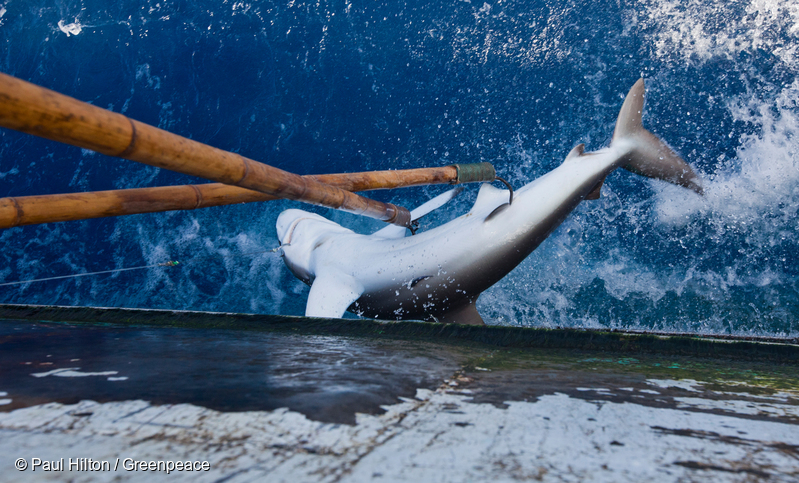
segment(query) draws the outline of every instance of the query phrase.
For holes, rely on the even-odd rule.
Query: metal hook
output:
[[[505,180],[502,178],[497,176],[496,178],[495,176],[495,181],[499,181],[503,183],[508,189],[510,194],[509,195],[509,200],[508,204],[511,205],[513,200],[513,189],[509,183]]]

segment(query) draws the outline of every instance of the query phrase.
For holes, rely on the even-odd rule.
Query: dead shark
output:
[[[504,277],[544,241],[584,199],[598,199],[606,175],[620,167],[644,176],[664,180],[702,194],[701,181],[686,162],[662,141],[643,127],[644,82],[641,78],[628,93],[620,111],[610,146],[594,152],[585,152],[582,143],[574,148],[560,166],[512,193],[484,183],[474,204],[468,213],[433,229],[407,237],[405,228],[390,226],[369,235],[358,234],[319,215],[296,209],[285,210],[278,218],[276,227],[285,263],[294,275],[311,285],[305,316],[339,318],[348,310],[365,317],[395,320],[409,319],[468,324],[484,324],[474,305],[480,294]],[[447,202],[455,193],[447,192],[413,211],[411,216],[415,219]]]

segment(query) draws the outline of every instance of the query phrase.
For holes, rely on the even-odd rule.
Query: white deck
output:
[[[461,375],[444,382],[437,391],[419,390],[416,397],[388,407],[382,416],[359,415],[354,426],[311,421],[299,413],[283,409],[259,412],[222,413],[187,404],[155,406],[141,400],[99,404],[87,400],[76,405],[46,404],[0,414],[0,481],[154,481],[197,481],[340,482],[585,481],[609,482],[676,481],[796,481],[799,476],[799,409],[797,394],[783,392],[759,397],[744,389],[739,393],[706,390],[698,381],[647,380],[648,389],[588,387],[577,388],[585,397],[571,397],[561,393],[545,395],[534,401],[507,401],[507,408],[469,401],[468,377]],[[209,461],[210,471],[162,473],[124,470],[121,466],[115,471],[17,471],[12,468],[16,458],[51,460],[85,458],[113,463],[119,458],[150,461]],[[656,407],[663,390],[678,390],[693,397],[672,397],[678,407]],[[606,399],[611,394],[629,394],[629,402],[613,402]]]

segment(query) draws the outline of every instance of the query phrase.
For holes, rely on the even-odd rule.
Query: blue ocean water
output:
[[[640,76],[647,78],[646,126],[668,142],[705,177],[705,198],[621,171],[608,177],[601,200],[585,203],[524,263],[480,298],[477,308],[490,323],[537,326],[580,326],[796,336],[799,332],[799,145],[799,60],[799,0],[493,1],[196,1],[0,0],[0,71],[188,137],[300,174],[405,168],[487,161],[517,187],[556,167],[577,142],[595,150],[608,144],[623,95]],[[0,232],[0,283],[180,260],[181,266],[0,287],[0,302],[133,307],[302,314],[307,290],[268,249],[276,247],[275,218],[285,207],[302,207],[293,202],[265,203],[14,228]],[[195,183],[197,179],[0,129],[0,197]],[[445,188],[429,187],[371,193],[374,198],[412,207]],[[467,211],[477,190],[473,187],[427,223],[437,223]],[[380,223],[320,208],[310,208],[357,230],[375,230]]]

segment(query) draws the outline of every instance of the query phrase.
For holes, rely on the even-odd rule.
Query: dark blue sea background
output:
[[[488,161],[516,187],[556,168],[577,142],[593,150],[608,145],[623,96],[640,76],[648,82],[644,124],[674,147],[704,177],[706,197],[620,170],[607,178],[601,200],[583,203],[557,231],[517,269],[479,298],[478,308],[488,323],[525,326],[604,327],[762,335],[799,336],[799,107],[799,2],[795,0],[689,0],[403,1],[57,0],[0,0],[0,71],[187,137],[300,174],[410,168]],[[363,233],[379,228],[380,222],[283,201],[12,228],[0,232],[0,283],[180,261],[181,265],[0,287],[0,302],[228,311],[302,315],[308,289],[290,274],[276,253],[275,217],[288,207],[309,208]],[[0,130],[0,197],[198,183],[202,180],[4,130]],[[447,188],[427,187],[371,193],[374,198],[412,207]],[[424,223],[429,226],[466,212],[475,198],[476,185]]]

